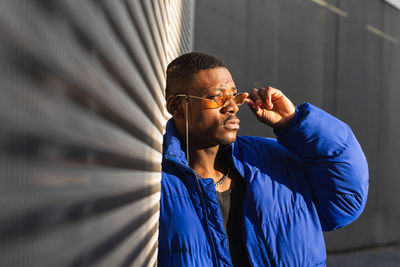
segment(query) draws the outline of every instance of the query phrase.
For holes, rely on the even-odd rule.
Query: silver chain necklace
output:
[[[216,187],[224,183],[227,179],[229,175],[230,171],[230,167],[228,164],[228,170],[226,174],[224,175],[223,176],[220,180],[215,183],[215,187]],[[196,172],[195,173],[196,177],[199,179],[205,178]]]

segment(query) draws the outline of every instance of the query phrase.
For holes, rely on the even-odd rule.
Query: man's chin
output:
[[[237,137],[236,133],[232,134],[231,135],[224,138],[221,138],[219,141],[219,145],[225,146],[230,145],[235,142]]]

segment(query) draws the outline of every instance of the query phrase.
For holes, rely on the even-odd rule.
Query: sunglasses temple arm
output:
[[[187,163],[189,167],[189,145],[188,128],[188,118],[189,114],[188,105],[189,99],[187,95],[186,98],[186,126],[185,124],[186,132],[186,149]]]

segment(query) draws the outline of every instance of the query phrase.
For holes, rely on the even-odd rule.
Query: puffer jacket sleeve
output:
[[[296,108],[297,113],[290,123],[283,129],[275,132],[278,142],[294,154],[301,166],[305,170],[307,182],[312,191],[314,200],[323,230],[328,231],[340,228],[354,221],[362,212],[366,202],[368,190],[368,168],[367,161],[359,144],[349,126],[326,112],[308,103],[303,103]]]

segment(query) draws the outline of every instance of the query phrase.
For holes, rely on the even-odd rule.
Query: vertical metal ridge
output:
[[[192,14],[193,0],[148,1],[118,0],[114,1],[40,0],[22,0],[18,1],[0,1],[0,81],[3,87],[0,102],[0,207],[3,211],[0,217],[0,266],[81,266],[88,265],[111,266],[154,266],[157,261],[157,249],[162,150],[162,136],[168,116],[165,110],[165,69],[170,60],[182,53],[191,50]]]
[[[138,69],[151,91],[153,97],[156,101],[159,108],[163,113],[165,102],[163,95],[163,82],[166,78],[161,70],[161,61],[153,61],[155,57],[149,58],[145,53],[156,54],[156,50],[148,52],[149,47],[143,39],[139,37],[140,34],[136,30],[130,23],[132,23],[132,16],[126,7],[116,4],[119,2],[107,1],[102,1],[106,16],[111,26],[121,45],[123,45],[133,64],[136,64]]]
[[[159,30],[157,26],[155,11],[152,6],[150,2],[146,0],[147,1],[141,1],[141,4],[144,11],[145,11],[147,22],[151,27],[150,26],[150,31],[152,38],[154,44],[159,56],[158,61],[159,65],[163,71],[165,69],[167,64],[165,54],[163,53],[163,49]],[[162,71],[162,77],[161,84],[163,88],[165,81],[165,73],[166,72]]]
[[[164,77],[163,72],[161,68],[161,64],[158,63],[159,60],[157,56],[157,50],[153,40],[152,39],[152,35],[150,30],[150,26],[146,20],[146,15],[143,11],[143,9],[139,1],[127,1],[125,6],[130,14],[133,23],[135,23],[137,29],[140,37],[143,44],[147,44],[144,47],[150,62],[157,75],[157,80],[160,85],[163,83],[162,77]]]
[[[164,110],[159,108],[163,105],[162,97],[152,93],[153,87],[146,84],[138,69],[131,61],[127,60],[128,56],[118,41],[113,38],[109,26],[106,22],[106,18],[96,15],[95,11],[91,10],[88,2],[79,2],[79,5],[75,5],[68,1],[62,1],[69,16],[74,23],[76,30],[82,34],[90,44],[100,62],[102,67],[108,72],[114,81],[116,81],[135,102],[137,106],[141,107],[149,118],[153,120],[157,127],[161,129],[164,122],[161,116],[156,115]],[[155,99],[158,103],[155,108],[149,99]],[[99,27],[99,31],[92,31],[92,27]],[[147,88],[147,90],[142,90],[142,88]],[[96,6],[97,10],[101,8]]]

